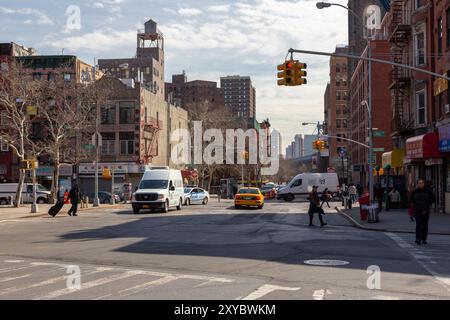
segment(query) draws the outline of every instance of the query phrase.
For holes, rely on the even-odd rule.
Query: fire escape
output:
[[[160,132],[162,129],[162,121],[157,121],[155,118],[151,117],[147,120],[146,120],[143,126],[144,136],[144,163],[147,164],[151,163],[153,158],[158,155],[158,141]]]
[[[410,119],[408,109],[405,105],[409,104],[409,95],[411,83],[411,75],[409,70],[393,66],[390,76],[391,76],[390,88],[392,97],[392,108],[393,112],[392,127],[393,132],[400,135],[412,129],[413,120]],[[391,44],[391,53],[392,61],[401,64],[408,64],[408,47],[412,31],[412,27],[408,21],[407,11],[405,9],[405,0],[393,0],[391,6],[391,20],[389,26],[389,41]]]

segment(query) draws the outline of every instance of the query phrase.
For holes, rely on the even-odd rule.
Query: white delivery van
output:
[[[323,192],[327,187],[330,192],[334,194],[338,192],[339,185],[339,181],[338,177],[336,173],[303,173],[298,175],[289,182],[286,187],[283,188],[278,191],[277,200],[284,200],[289,202],[294,200],[296,196],[301,196],[309,194],[312,190],[312,186],[317,186],[319,193]]]
[[[15,197],[18,185],[18,183],[7,183],[3,184],[0,184],[0,205],[4,205],[11,204]],[[41,204],[48,203],[50,196],[50,192],[46,188],[37,183],[36,188],[37,203]],[[22,203],[33,203],[33,183],[24,183],[22,190]]]
[[[184,191],[182,175],[180,170],[175,170],[168,167],[150,167],[145,172],[136,191],[133,195],[132,206],[134,214],[138,214],[141,209],[158,209],[167,213],[171,207],[175,207],[180,211],[184,200]]]

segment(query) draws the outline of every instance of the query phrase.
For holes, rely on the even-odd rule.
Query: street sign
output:
[[[373,133],[373,137],[385,137],[386,135],[387,134],[383,131],[374,131]]]
[[[385,148],[375,148],[374,147],[373,152],[385,152]]]
[[[86,146],[85,144],[84,149],[89,149],[87,150],[94,149],[95,149],[95,145],[89,144],[87,145]]]
[[[373,161],[370,161],[370,155],[368,158],[368,164],[371,164],[369,163],[372,162],[373,165],[376,164],[376,156],[373,157],[372,160]]]

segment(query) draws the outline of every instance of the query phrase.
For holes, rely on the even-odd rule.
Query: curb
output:
[[[114,209],[119,208],[127,204],[118,204],[114,205],[111,205],[107,207],[100,207],[78,208],[78,212],[87,211],[97,210],[106,209]],[[44,213],[41,213],[24,216],[17,218],[20,219],[26,219],[44,217],[48,216],[47,212]],[[60,212],[65,212],[63,211],[62,211]]]
[[[352,217],[339,208],[335,206],[335,210],[342,216],[346,219],[353,224],[354,227],[364,230],[371,231],[383,232],[400,233],[415,234],[415,232],[413,231],[405,230],[377,228],[364,226],[358,222]],[[447,233],[443,232],[430,232],[427,234],[432,235],[443,235],[450,236],[450,232]]]

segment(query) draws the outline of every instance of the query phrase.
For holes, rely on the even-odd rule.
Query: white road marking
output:
[[[132,287],[119,291],[119,295],[120,294],[124,296],[127,296],[139,293],[140,292],[147,289],[158,286],[163,285],[176,280],[180,278],[173,276],[166,276],[166,277],[158,279],[145,283]]]
[[[316,300],[323,300],[325,295],[325,290],[321,289],[323,290],[318,290],[314,291],[313,295],[313,299]]]
[[[15,280],[28,277],[32,274],[27,274],[25,275],[14,277],[9,277],[0,279],[0,282],[6,282]]]
[[[23,260],[6,260],[3,262],[8,263],[22,263],[25,261]]]
[[[400,298],[392,296],[385,296],[379,295],[381,296],[377,296],[373,297],[373,299],[378,300],[400,300]]]
[[[301,289],[300,287],[293,288],[291,287],[284,287],[266,284],[265,284],[254,291],[247,296],[242,299],[243,300],[255,300],[260,298],[272,292],[277,290],[288,291],[297,291]]]
[[[9,220],[0,220],[0,223],[13,222],[20,222],[23,220],[11,219]]]
[[[420,252],[419,254],[416,253],[412,250],[410,250],[409,253],[421,266],[433,276],[435,280],[443,286],[446,290],[450,292],[450,278],[447,276],[441,274],[432,269],[426,264],[423,261],[424,259],[429,260],[431,260],[431,258],[427,256],[421,251],[419,250],[414,250]],[[407,243],[407,242],[398,236],[392,233],[384,233],[392,239],[398,244],[403,244]]]
[[[89,282],[81,283],[81,290],[75,290],[67,288],[51,292],[43,296],[37,297],[32,300],[37,300],[52,299],[75,292],[77,292],[94,287],[99,286],[116,281],[124,279],[140,274],[139,271],[128,271],[123,273],[110,276],[94,280]]]

